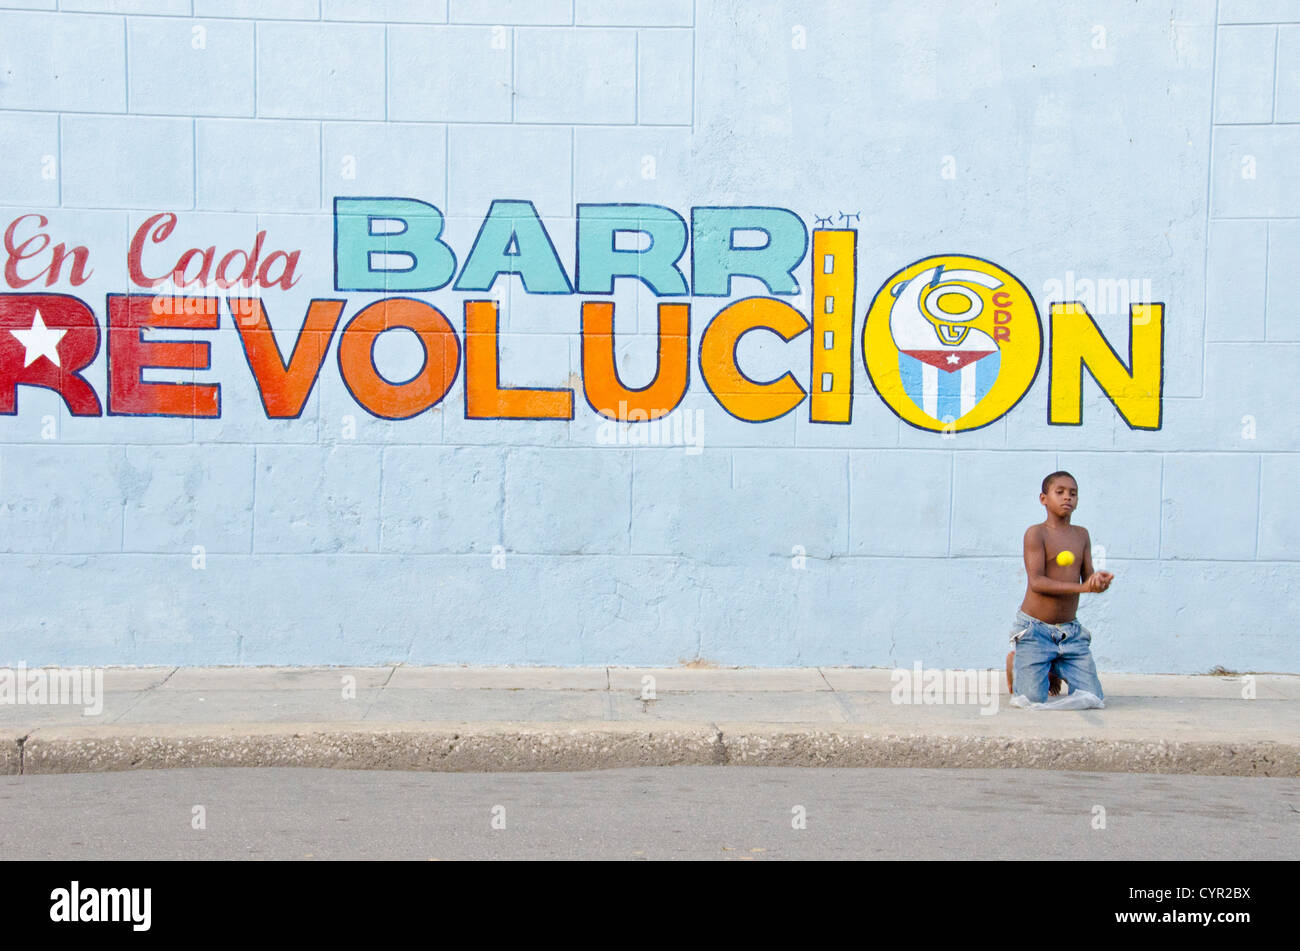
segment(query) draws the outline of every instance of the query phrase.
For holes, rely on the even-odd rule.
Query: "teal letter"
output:
[[[446,286],[455,273],[457,262],[453,250],[441,240],[444,218],[439,209],[422,201],[402,198],[336,198],[334,208],[335,246],[335,289],[341,291],[433,291]],[[406,258],[408,267],[375,267],[376,262],[392,265],[393,261],[377,262],[376,255],[391,255]],[[386,227],[375,227],[381,221]]]
[[[571,284],[531,201],[494,200],[477,236],[466,262],[455,285],[455,290],[488,291],[499,274],[517,273],[520,277],[526,292],[542,294],[572,294]]]
[[[800,291],[794,272],[804,258],[808,243],[807,231],[800,217],[787,209],[767,207],[699,207],[692,209],[692,281],[694,294],[701,296],[729,296],[732,276],[751,276],[763,282],[771,293],[779,295],[795,295]],[[736,246],[734,240],[736,231],[760,231],[766,234],[766,243],[758,246]]]
[[[578,294],[612,294],[615,276],[639,278],[659,297],[689,294],[685,278],[676,264],[685,252],[688,233],[686,223],[676,212],[662,206],[631,204],[579,204],[577,215],[577,274]],[[615,248],[615,237],[620,232],[636,232],[649,236],[649,246],[642,250],[624,250]]]

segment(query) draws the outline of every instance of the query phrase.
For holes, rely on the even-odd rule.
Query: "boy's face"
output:
[[[1040,493],[1040,502],[1047,508],[1049,512],[1061,518],[1065,518],[1077,508],[1078,498],[1078,487],[1074,480],[1067,477],[1057,477],[1048,486],[1047,493]]]

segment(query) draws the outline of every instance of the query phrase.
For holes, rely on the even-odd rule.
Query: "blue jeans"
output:
[[[1043,702],[1048,699],[1049,673],[1053,673],[1068,682],[1071,694],[1086,691],[1104,700],[1091,651],[1091,634],[1075,620],[1057,625],[1041,621],[1017,610],[1014,630],[1024,630],[1015,642],[1013,693],[1024,695],[1030,702]]]

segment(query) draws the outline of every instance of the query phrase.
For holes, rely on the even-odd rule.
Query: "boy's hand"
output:
[[[1091,593],[1101,593],[1108,589],[1114,577],[1112,573],[1103,571],[1097,571],[1090,576],[1086,583],[1086,590]]]

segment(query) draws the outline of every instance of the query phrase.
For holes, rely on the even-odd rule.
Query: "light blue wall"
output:
[[[73,418],[54,392],[21,387],[18,414],[0,420],[0,663],[348,663],[669,664],[698,657],[721,664],[997,665],[1024,585],[1018,549],[1044,473],[1068,467],[1082,484],[1078,520],[1106,550],[1116,584],[1081,608],[1104,671],[1298,670],[1300,416],[1291,407],[1300,334],[1300,3],[1258,0],[920,2],[752,0],[276,0],[0,0],[0,224],[39,210],[56,239],[91,247],[94,275],[75,291],[104,322],[105,294],[126,292],[129,235],[154,211],[176,210],[181,220],[167,247],[247,247],[265,229],[269,248],[301,249],[305,277],[294,290],[263,295],[286,351],[312,297],[348,297],[345,320],[377,296],[333,292],[331,207],[335,195],[408,195],[440,207],[461,263],[493,198],[534,201],[572,276],[576,203],[617,202],[788,207],[805,218],[860,214],[858,315],[887,276],[930,253],[975,253],[1018,275],[1046,314],[1052,281],[1137,280],[1166,305],[1164,425],[1159,432],[1131,431],[1088,378],[1081,427],[1048,426],[1046,372],[1008,417],[950,440],[903,425],[870,389],[858,354],[853,424],[811,425],[806,408],[758,426],[729,417],[693,374],[682,412],[701,422],[703,448],[609,445],[579,390],[572,422],[466,421],[462,378],[439,408],[405,422],[379,421],[351,400],[332,352],[300,419],[268,421],[227,314],[220,330],[180,335],[212,342],[212,368],[192,377],[221,384],[221,419]],[[579,298],[526,296],[516,280],[502,281],[502,376],[511,385],[580,385]],[[623,279],[615,295],[621,369],[629,383],[649,379],[656,325],[654,296]],[[750,375],[771,379],[789,368],[808,386],[808,336],[782,346],[770,335],[740,348]],[[692,362],[702,329],[724,301],[694,299]],[[1124,353],[1127,315],[1102,311],[1097,322]],[[462,293],[420,295],[459,320]],[[86,375],[103,399],[107,371],[102,351]],[[410,352],[390,345],[391,367],[414,372]],[[741,278],[737,297],[762,291]]]

